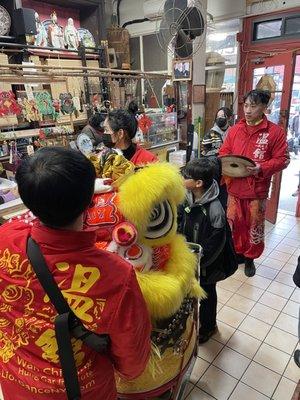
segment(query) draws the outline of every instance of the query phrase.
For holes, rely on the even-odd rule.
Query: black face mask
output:
[[[221,129],[225,127],[226,127],[227,123],[227,119],[224,117],[220,117],[218,118],[217,118],[215,122],[216,122],[217,126]]]
[[[102,136],[102,141],[105,146],[109,148],[113,148],[115,145],[115,144],[112,140],[112,136],[109,134],[108,133],[104,133]]]

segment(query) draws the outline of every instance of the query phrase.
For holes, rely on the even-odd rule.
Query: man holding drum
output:
[[[264,249],[265,206],[272,175],[282,170],[288,165],[286,133],[281,127],[271,122],[266,118],[265,114],[270,98],[269,92],[257,89],[251,91],[244,96],[244,110],[245,118],[230,129],[219,152],[222,161],[223,175],[226,175],[226,165],[230,159],[222,156],[241,156],[241,168],[244,172],[232,174],[230,178],[225,178],[229,195],[228,202],[227,216],[232,228],[233,236],[236,252],[243,257],[245,264],[245,275],[251,277],[255,275],[256,270],[253,259],[259,258]],[[230,167],[237,167],[239,163],[231,162]]]

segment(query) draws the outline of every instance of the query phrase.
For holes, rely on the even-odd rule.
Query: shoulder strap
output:
[[[74,355],[71,341],[70,326],[73,322],[72,320],[73,314],[57,285],[49,269],[37,243],[30,237],[29,238],[27,244],[27,255],[39,281],[55,307],[59,315],[55,318],[55,332],[58,348],[58,352],[65,384],[67,395],[69,400],[77,400],[81,399],[81,395],[80,388]]]

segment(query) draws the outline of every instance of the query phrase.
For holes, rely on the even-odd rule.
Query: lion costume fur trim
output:
[[[176,234],[177,226],[177,222],[175,217],[171,231],[165,236],[154,240],[145,238],[146,229],[150,221],[152,209],[158,204],[163,201],[168,200],[172,208],[174,217],[177,215],[177,205],[184,201],[185,191],[183,180],[179,172],[177,167],[166,162],[150,164],[139,170],[122,184],[119,189],[118,196],[118,207],[127,220],[133,223],[137,228],[141,242],[151,246],[160,246],[169,243],[171,235]]]
[[[204,293],[195,277],[197,262],[197,258],[189,249],[183,236],[176,234],[170,244],[171,248],[170,252],[171,256],[164,269],[160,271],[136,272],[138,281],[150,314],[154,320],[162,319],[171,317],[179,309],[184,298],[188,295],[195,297],[204,298]]]

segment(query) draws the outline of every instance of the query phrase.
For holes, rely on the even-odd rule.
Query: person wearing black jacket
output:
[[[216,332],[217,328],[216,318],[217,310],[217,300],[216,283],[221,280],[225,279],[228,275],[224,268],[224,248],[226,240],[226,230],[227,226],[225,212],[218,198],[219,192],[219,188],[217,182],[213,179],[214,171],[214,167],[208,158],[203,157],[199,159],[194,159],[187,164],[183,172],[187,194],[185,202],[179,207],[178,214],[178,231],[186,236],[187,241],[197,243],[201,245],[203,252],[203,256],[200,263],[200,282],[201,286],[207,294],[207,298],[201,301],[199,316],[200,321],[199,338],[199,343],[205,343]]]
[[[294,282],[297,287],[300,288],[300,257],[298,257],[298,261],[296,269],[294,274],[293,277]],[[295,351],[294,358],[295,362],[300,369],[300,351],[299,349]],[[298,331],[298,336],[300,342],[300,310],[299,308],[299,312]]]

